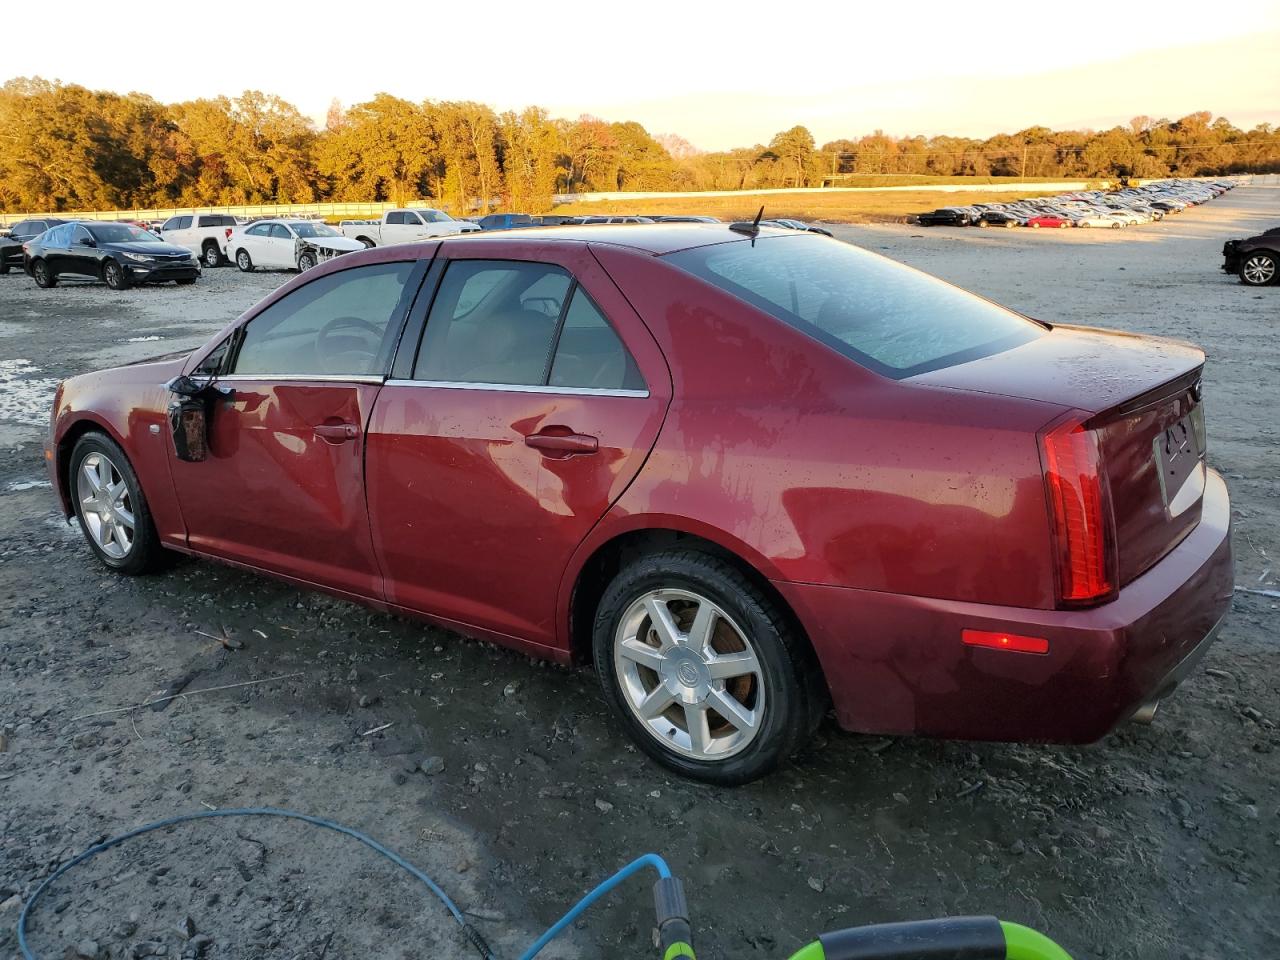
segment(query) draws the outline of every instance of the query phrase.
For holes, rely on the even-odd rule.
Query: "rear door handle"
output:
[[[340,443],[356,439],[358,432],[357,425],[350,423],[341,423],[339,424],[322,424],[314,426],[313,431],[316,436],[332,443]]]
[[[588,435],[573,433],[552,433],[542,432],[526,436],[525,441],[527,446],[553,455],[586,454],[596,453],[599,449],[598,438]]]

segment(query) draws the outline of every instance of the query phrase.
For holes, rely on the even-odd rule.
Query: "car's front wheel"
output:
[[[593,632],[595,665],[609,705],[641,749],[666,766],[686,776],[722,785],[742,784],[767,774],[804,744],[826,709],[826,689],[806,641],[773,599],[728,562],[699,551],[678,549],[650,554],[624,568],[608,586],[598,606]]]
[[[316,255],[309,252],[302,253],[298,260],[298,268],[300,272],[305,272],[316,266],[317,262]]]
[[[123,290],[129,287],[129,278],[123,267],[114,260],[107,260],[102,269],[102,277],[107,286],[113,290]]]
[[[1239,267],[1239,275],[1241,282],[1247,285],[1256,286],[1268,285],[1276,281],[1278,271],[1276,255],[1268,252],[1256,252],[1246,256]]]
[[[133,575],[145,572],[158,562],[162,549],[138,480],[123,450],[105,434],[89,431],[77,441],[72,451],[68,473],[69,490],[80,527],[92,550],[101,562],[120,573]]]

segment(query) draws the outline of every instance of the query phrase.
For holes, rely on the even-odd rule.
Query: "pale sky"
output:
[[[1280,0],[1235,0],[1215,6],[1198,1],[1135,5],[1112,0],[1004,5],[953,2],[803,4],[651,0],[578,4],[493,1],[460,4],[377,0],[189,3],[102,16],[102,4],[63,0],[54,15],[40,4],[11,4],[0,19],[0,80],[27,74],[119,91],[139,90],[167,102],[258,89],[279,95],[319,119],[333,96],[348,106],[383,91],[415,101],[470,99],[504,110],[538,104],[565,118],[591,112],[608,120],[638,120],[652,133],[677,133],[704,150],[753,145],[796,123],[808,126],[819,142],[871,133],[985,136],[1040,124],[1056,128],[1107,128],[1138,114],[1175,118],[1200,109],[1226,116],[1242,128],[1264,121],[1280,126]]]

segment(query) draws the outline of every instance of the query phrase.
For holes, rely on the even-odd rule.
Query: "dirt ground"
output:
[[[204,562],[184,561],[165,574],[130,581],[106,573],[59,516],[44,479],[40,441],[55,380],[104,365],[194,345],[289,276],[212,270],[194,287],[111,292],[96,284],[40,291],[22,274],[0,278],[0,959],[16,958],[16,912],[41,878],[91,843],[144,823],[210,807],[276,805],[334,819],[368,832],[435,876],[504,959],[514,957],[596,880],[643,851],[661,851],[686,881],[703,958],[782,958],[821,931],[855,923],[987,912],[1048,931],[1080,958],[1275,958],[1280,935],[1279,600],[1244,591],[1203,669],[1164,706],[1153,727],[1127,727],[1089,749],[853,737],[827,726],[798,762],[757,785],[723,791],[671,778],[643,758],[609,720],[591,673],[562,670],[442,631]],[[1160,224],[1111,232],[846,227],[839,234],[1041,317],[1192,339],[1206,347],[1209,459],[1227,478],[1234,504],[1238,587],[1276,591],[1280,569],[1280,457],[1277,453],[1280,289],[1249,290],[1219,272],[1221,240],[1280,224],[1280,188],[1247,187]],[[76,954],[264,958],[473,956],[437,902],[414,881],[348,840],[282,821],[204,821],[153,834],[104,854],[57,884],[39,906],[31,945],[42,960]],[[652,957],[649,883],[636,881],[594,908],[548,957]],[[189,694],[165,708],[76,718],[140,702],[186,675]],[[233,652],[205,636],[225,630],[245,646]],[[285,679],[201,695],[195,690],[278,677]]]

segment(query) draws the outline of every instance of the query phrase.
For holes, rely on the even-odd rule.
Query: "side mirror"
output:
[[[84,237],[79,239],[79,244],[88,247],[97,247],[96,241],[89,237]]]

